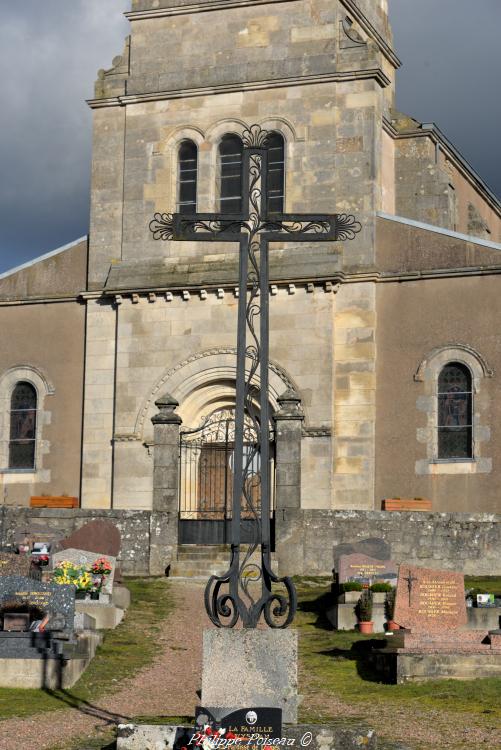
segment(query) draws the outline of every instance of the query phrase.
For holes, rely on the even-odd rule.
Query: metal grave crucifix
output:
[[[279,578],[272,572],[270,540],[269,411],[268,369],[269,363],[269,266],[268,251],[270,242],[323,242],[353,239],[362,227],[353,217],[345,214],[320,215],[268,213],[267,165],[267,132],[255,124],[244,130],[242,214],[180,214],[156,213],[150,224],[154,239],[182,241],[210,241],[239,243],[239,287],[237,351],[236,401],[233,501],[231,524],[231,559],[229,569],[222,576],[210,576],[205,593],[205,603],[208,615],[215,626],[232,628],[241,618],[244,628],[255,628],[262,615],[271,628],[285,628],[292,622],[296,608],[296,592],[290,577]],[[255,519],[256,537],[241,560],[241,521],[242,501],[247,512]],[[244,419],[246,414],[252,419],[257,436],[256,443],[250,446],[244,443]],[[261,508],[259,513],[254,502],[256,477],[254,469],[258,452],[262,469],[260,479]],[[256,414],[252,401],[259,382],[260,413]],[[260,564],[250,560],[260,546]],[[282,584],[282,590],[272,589],[272,584]],[[253,595],[257,584],[261,595]]]

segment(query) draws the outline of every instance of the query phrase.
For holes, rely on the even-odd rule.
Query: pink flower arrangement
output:
[[[102,557],[97,559],[93,562],[91,567],[93,575],[97,575],[106,576],[110,575],[112,570],[112,565],[106,557]]]

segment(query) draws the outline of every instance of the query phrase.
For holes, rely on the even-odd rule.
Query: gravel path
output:
[[[202,630],[210,626],[203,604],[203,585],[198,583],[172,580],[171,588],[175,606],[158,637],[159,653],[157,660],[134,677],[122,684],[115,694],[97,702],[95,706],[82,706],[78,710],[69,708],[59,711],[39,714],[26,719],[11,719],[0,723],[0,750],[27,750],[35,747],[39,750],[48,750],[80,736],[88,736],[112,723],[134,716],[183,715],[193,715],[195,706],[199,700],[196,694],[201,685]]]

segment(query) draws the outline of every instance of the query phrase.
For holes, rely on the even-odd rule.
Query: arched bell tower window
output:
[[[37,413],[37,392],[34,386],[27,382],[18,382],[15,386],[11,396],[10,413],[9,467],[11,469],[35,469]]]
[[[242,212],[242,203],[243,181],[242,176],[243,154],[243,143],[240,137],[234,134],[226,134],[222,139],[219,145],[220,177],[220,212],[223,214],[235,214]]]
[[[458,362],[449,362],[440,370],[438,382],[438,459],[467,459],[473,457],[472,417],[472,376],[468,366]]]
[[[273,132],[269,134],[267,141],[268,155],[267,182],[268,196],[268,213],[283,213],[284,209],[285,155],[285,150],[284,137],[279,133]]]
[[[196,213],[197,193],[198,157],[197,146],[192,140],[185,140],[180,144],[178,154],[179,174],[178,207],[179,213]]]

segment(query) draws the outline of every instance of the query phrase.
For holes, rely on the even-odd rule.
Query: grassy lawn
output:
[[[492,593],[497,597],[501,597],[501,577],[485,576],[479,577],[465,576],[465,588],[470,589],[474,588],[478,589],[483,593]]]
[[[330,595],[330,587],[325,579],[314,582],[301,579],[295,582],[298,588],[299,608],[296,623],[300,630],[300,650],[303,684],[301,692],[306,693],[310,690],[331,693],[350,704],[359,704],[361,716],[365,713],[364,704],[415,704],[422,708],[426,707],[454,712],[464,712],[501,717],[501,678],[479,679],[472,681],[442,680],[403,685],[389,685],[378,682],[378,678],[364,665],[364,653],[373,646],[384,645],[384,635],[363,636],[354,631],[333,631],[324,614]],[[501,591],[501,578],[491,578],[490,585],[492,591]],[[303,720],[313,718],[306,708]],[[467,587],[473,585],[468,578]],[[482,579],[484,589],[486,581]]]
[[[25,717],[39,712],[56,710],[69,706],[75,707],[85,702],[94,703],[96,699],[120,684],[124,679],[129,678],[154,660],[156,649],[156,637],[161,629],[161,624],[173,606],[167,579],[160,579],[127,579],[126,584],[131,592],[132,598],[131,605],[123,621],[115,630],[107,631],[95,657],[86,671],[72,689],[63,691],[53,691],[10,689],[0,688],[0,720],[15,717]]]

